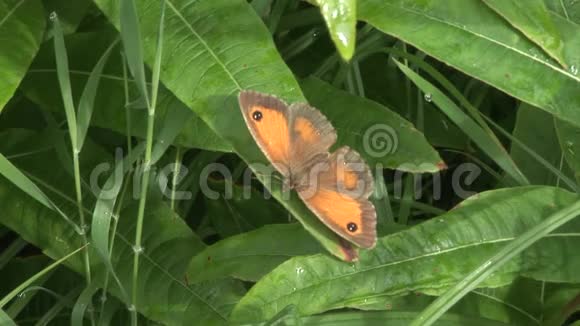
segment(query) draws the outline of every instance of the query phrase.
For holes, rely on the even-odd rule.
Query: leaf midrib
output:
[[[428,257],[434,256],[472,247],[490,244],[500,243],[509,241],[513,241],[517,237],[509,237],[503,238],[481,242],[475,242],[438,251],[397,261],[382,264],[364,269],[358,270],[354,272],[345,274],[332,278],[325,279],[321,282],[315,283],[299,289],[291,293],[282,295],[273,300],[268,302],[267,305],[270,305],[284,298],[292,296],[299,292],[302,292],[313,287],[317,287],[327,283],[332,282],[347,277],[368,272],[386,267],[394,266],[399,264],[406,263]],[[580,237],[580,233],[552,233],[543,238],[546,238],[568,236],[569,237],[576,236]],[[319,254],[318,256],[323,256],[325,255]]]
[[[197,33],[193,27],[177,9],[171,1],[172,0],[165,0],[166,2],[176,15],[184,24],[198,40],[206,50],[214,59],[221,67],[228,76],[234,83],[238,90],[240,90],[243,88],[241,86],[225,64],[218,56],[202,37]]]

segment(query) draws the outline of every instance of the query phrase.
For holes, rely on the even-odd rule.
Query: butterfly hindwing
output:
[[[303,186],[298,189],[298,193],[307,205],[325,224],[339,235],[363,248],[373,248],[376,242],[376,210],[368,198],[373,190],[373,180],[369,168],[355,151],[347,147],[342,147],[330,156],[325,167],[318,169],[313,168],[308,176],[304,176]]]

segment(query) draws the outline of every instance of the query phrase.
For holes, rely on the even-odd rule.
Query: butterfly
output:
[[[373,248],[376,242],[376,210],[368,198],[373,190],[373,179],[369,168],[357,152],[347,146],[341,147],[332,153],[328,152],[337,139],[337,133],[329,121],[320,111],[306,103],[293,103],[289,105],[275,96],[247,90],[239,92],[239,105],[246,124],[256,143],[273,166],[282,176],[286,189],[294,189],[310,210],[328,227],[340,236],[362,248]]]

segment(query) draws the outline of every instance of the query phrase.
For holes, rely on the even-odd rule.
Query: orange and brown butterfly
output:
[[[289,105],[275,96],[246,90],[239,93],[239,102],[243,117],[254,139],[262,151],[275,168],[282,174],[286,186],[297,191],[300,197],[322,222],[343,238],[363,248],[373,248],[376,242],[376,210],[368,198],[373,190],[373,179],[369,168],[357,152],[348,147],[341,147],[333,153],[329,152],[331,146],[336,142],[337,136],[335,129],[321,112],[305,103],[294,103]]]

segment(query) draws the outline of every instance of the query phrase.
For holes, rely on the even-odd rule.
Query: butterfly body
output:
[[[282,174],[285,188],[295,190],[308,207],[318,216],[321,221],[342,237],[364,248],[372,248],[376,241],[376,211],[368,199],[373,188],[372,176],[368,167],[357,152],[347,147],[342,147],[332,153],[328,152],[337,138],[336,131],[324,115],[314,108],[305,103],[295,103],[288,105],[276,97],[251,91],[242,91],[239,96],[240,107],[245,121],[254,139],[275,169]]]

